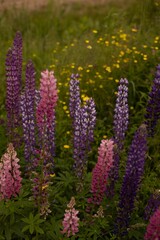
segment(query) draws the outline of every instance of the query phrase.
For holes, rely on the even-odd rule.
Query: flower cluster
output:
[[[2,157],[0,161],[0,199],[9,199],[13,196],[15,196],[20,192],[21,186],[21,181],[22,179],[20,175],[21,173],[19,169],[20,168],[19,163],[18,165],[19,159],[17,158],[17,154],[14,148],[12,143],[11,142],[8,146],[7,151]]]
[[[143,173],[146,154],[147,148],[147,132],[145,124],[142,124],[136,132],[129,150],[125,173],[121,189],[120,197],[118,214],[117,221],[117,230],[120,235],[121,235],[125,234],[129,223],[130,217],[130,215],[134,207],[134,202],[140,183]]]
[[[104,197],[106,189],[109,172],[111,170],[113,163],[113,155],[114,142],[111,140],[102,140],[100,146],[98,150],[98,160],[92,172],[92,178],[91,189],[92,197],[89,199],[88,200],[89,203],[94,203],[92,204],[100,205]]]
[[[148,134],[149,136],[153,136],[155,132],[155,128],[157,123],[160,118],[160,65],[158,65],[157,68],[157,70],[155,78],[153,82],[152,88],[149,94],[149,98],[146,110],[147,113],[145,115],[145,123],[147,126]]]
[[[148,225],[147,228],[144,238],[146,240],[156,240],[160,239],[160,209],[159,207],[151,217]]]
[[[79,224],[79,219],[77,215],[78,215],[79,211],[78,211],[74,208],[75,204],[75,200],[74,197],[72,197],[70,202],[67,206],[68,209],[65,210],[64,219],[62,223],[63,227],[63,229],[62,233],[64,234],[68,237],[75,235],[79,230],[78,228]]]

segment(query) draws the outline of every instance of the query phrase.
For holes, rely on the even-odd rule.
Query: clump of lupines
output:
[[[18,165],[19,159],[17,158],[17,154],[14,148],[12,143],[9,143],[8,146],[7,151],[2,157],[0,161],[0,199],[10,199],[13,195],[15,198],[20,191],[22,184],[21,186],[21,181],[22,179],[20,175],[21,175],[21,173],[19,169],[20,167],[19,163]]]
[[[48,154],[48,160],[46,158],[44,161],[45,165],[49,160],[50,162],[51,160],[53,165],[53,157],[55,156],[55,107],[57,103],[58,97],[58,92],[56,82],[57,81],[54,76],[54,72],[46,70],[47,71],[45,71],[41,73],[40,86],[40,100],[37,106],[36,112],[36,116],[37,124],[42,142],[42,146]]]
[[[146,156],[147,146],[147,132],[145,124],[142,124],[136,132],[129,150],[127,163],[126,164],[126,168],[121,189],[120,196],[119,207],[117,219],[116,228],[117,233],[121,236],[127,232],[127,229],[129,225],[130,216],[134,207],[134,201],[138,190],[140,185],[141,180],[144,170],[144,165]]]
[[[160,238],[160,208],[158,208],[151,217],[148,225],[147,228],[144,238],[144,240],[159,240]]]
[[[62,233],[65,234],[66,234],[67,238],[68,237],[75,235],[79,230],[78,228],[79,226],[79,219],[77,215],[78,215],[79,211],[77,211],[74,207],[76,203],[75,204],[75,199],[76,198],[72,197],[68,205],[67,206],[68,209],[65,210],[64,219],[62,223],[63,227],[63,229]]]
[[[98,150],[98,160],[92,172],[92,176],[91,189],[92,197],[88,199],[88,203],[92,203],[96,205],[100,205],[104,198],[107,184],[108,176],[111,169],[113,165],[113,160],[114,152],[113,154],[114,142],[111,140],[102,140],[100,146]]]
[[[17,134],[16,129],[20,124],[20,105],[19,107],[20,96],[22,84],[21,76],[22,74],[22,38],[21,33],[18,32],[15,37],[13,45],[13,47],[9,49],[7,54],[6,61],[6,82],[7,86],[6,99],[7,122],[7,130],[10,140],[14,140],[15,143]]]
[[[29,165],[33,164],[32,160],[34,155],[36,142],[35,137],[35,72],[34,67],[32,62],[31,61],[27,64],[26,69],[26,81],[24,93],[21,96],[20,106],[21,110],[22,121],[23,131],[23,135],[25,146],[24,153],[25,159],[27,162],[27,164],[31,164]],[[28,165],[26,166],[29,167]]]
[[[74,150],[73,157],[75,161],[74,166],[74,167],[76,174],[80,179],[83,178],[84,173],[87,160],[87,154],[91,147],[91,143],[92,143],[94,139],[94,135],[93,134],[96,121],[96,112],[94,100],[92,98],[88,100],[84,106],[81,106],[80,94],[79,85],[79,80],[77,79],[78,75],[73,75],[72,73],[70,84],[70,115],[72,119],[73,123],[73,130],[74,134],[73,141],[73,146]]]
[[[110,174],[110,185],[106,193],[107,193],[107,196],[112,197],[114,193],[114,188],[115,184],[119,177],[119,166],[120,156],[120,152],[123,148],[125,136],[126,132],[128,128],[129,118],[128,96],[128,80],[124,78],[125,79],[121,78],[119,82],[118,90],[117,94],[116,105],[114,111],[114,117],[113,128],[114,136],[113,138],[116,145],[114,157],[114,166],[111,171]]]
[[[157,69],[154,81],[153,82],[152,88],[149,94],[149,98],[146,110],[147,113],[145,115],[145,123],[147,126],[148,134],[149,136],[153,136],[155,133],[155,128],[157,123],[160,118],[160,63],[157,67]]]
[[[160,207],[160,190],[156,190],[150,197],[148,201],[146,208],[145,206],[145,211],[144,216],[145,220],[149,220],[149,219],[154,212]]]

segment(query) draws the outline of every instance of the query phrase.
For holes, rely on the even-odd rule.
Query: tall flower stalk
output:
[[[39,213],[45,217],[51,212],[49,207],[50,207],[49,201],[48,199],[49,195],[48,188],[50,184],[50,179],[54,174],[54,167],[55,145],[55,107],[57,103],[58,98],[58,94],[56,82],[53,71],[50,72],[47,70],[41,73],[40,86],[40,98],[37,103],[36,114],[37,126],[39,131],[40,143],[40,148],[38,152],[37,150],[38,155],[34,163],[35,167],[34,176],[32,180],[33,186],[32,190],[34,199],[35,199],[35,203],[39,210]]]
[[[6,61],[6,86],[7,84],[6,101],[7,121],[7,130],[10,141],[16,143],[17,133],[17,128],[20,124],[20,104],[19,106],[22,83],[21,77],[22,73],[22,38],[20,33],[18,32],[15,37],[13,45],[13,47],[9,49],[7,54]]]
[[[33,166],[33,160],[35,149],[36,142],[35,135],[35,71],[32,62],[29,62],[26,67],[26,82],[24,92],[21,96],[20,106],[21,110],[22,121],[23,131],[23,136],[25,145],[24,150],[24,154],[27,165],[28,171],[30,168],[32,164]]]
[[[120,153],[123,148],[125,136],[126,132],[128,128],[129,118],[128,96],[128,80],[126,79],[120,79],[118,89],[117,95],[116,104],[114,111],[114,119],[113,130],[114,134],[113,138],[116,145],[114,157],[114,166],[111,171],[110,174],[110,185],[108,189],[107,190],[107,194],[110,198],[111,197],[115,194],[114,193],[115,184],[119,177],[119,167],[120,157]]]
[[[145,123],[147,127],[148,132],[148,136],[154,136],[155,132],[155,128],[159,119],[160,119],[160,63],[157,67],[157,69],[154,81],[153,80],[152,88],[149,94],[149,99],[147,105],[145,117]]]
[[[69,105],[70,109],[70,115],[72,120],[73,130],[73,157],[75,162],[74,163],[74,169],[76,174],[79,179],[83,179],[87,161],[87,155],[91,148],[91,143],[93,142],[94,138],[94,131],[96,120],[96,112],[94,100],[92,98],[86,101],[86,104],[83,106],[81,106],[80,91],[79,84],[78,75],[71,74],[70,87],[70,101]]]
[[[147,132],[146,127],[143,123],[136,132],[133,139],[128,155],[128,159],[126,165],[125,175],[124,176],[120,194],[120,197],[118,213],[116,227],[117,234],[121,236],[125,235],[127,233],[127,229],[129,225],[130,217],[131,214],[134,207],[134,203],[140,184],[142,176],[143,176],[145,159],[146,155],[147,147]]]

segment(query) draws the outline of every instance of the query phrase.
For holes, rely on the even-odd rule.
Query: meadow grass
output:
[[[7,50],[12,44],[16,32],[21,31],[23,39],[23,71],[28,60],[32,58],[36,71],[36,82],[39,87],[40,72],[46,69],[54,70],[58,85],[59,91],[59,100],[57,110],[56,138],[57,156],[57,164],[61,159],[61,163],[71,156],[71,150],[63,147],[71,144],[71,124],[68,105],[69,101],[69,82],[71,73],[79,73],[80,77],[81,96],[84,103],[89,96],[95,100],[97,112],[97,123],[95,133],[95,142],[90,157],[90,163],[89,168],[93,168],[97,155],[97,148],[102,138],[111,137],[113,133],[112,130],[114,109],[117,89],[117,84],[121,77],[129,80],[129,92],[130,122],[126,142],[126,147],[130,142],[134,132],[143,120],[149,91],[154,78],[155,68],[160,62],[160,38],[159,34],[160,16],[160,2],[157,0],[133,0],[126,4],[120,4],[112,3],[102,6],[86,5],[85,7],[81,4],[64,5],[60,6],[55,3],[51,3],[43,9],[38,9],[34,11],[20,10],[8,10],[0,12],[0,63],[0,76],[1,80],[0,97],[0,117],[5,120],[5,90],[6,86],[5,79],[5,61]],[[160,132],[158,124],[156,137],[150,141],[149,160],[146,165],[145,177],[146,179],[138,198],[140,206],[147,202],[147,198],[152,190],[159,187],[158,178],[160,171],[160,166],[157,160],[160,160],[159,149],[159,136]],[[4,153],[7,142],[3,125],[1,128],[1,145],[0,154]],[[123,175],[125,163],[124,160],[121,164],[121,175]],[[139,216],[135,215],[135,224]]]

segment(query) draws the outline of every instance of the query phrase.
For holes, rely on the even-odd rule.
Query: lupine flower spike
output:
[[[88,199],[88,203],[92,203],[96,205],[100,205],[104,198],[107,185],[108,177],[110,171],[113,165],[113,154],[114,142],[111,140],[102,140],[100,146],[98,150],[98,161],[95,166],[92,172],[92,178],[91,189],[92,197]]]
[[[149,219],[154,212],[160,207],[160,190],[156,190],[150,197],[148,201],[147,206],[145,208],[144,218],[145,220],[149,220]]]
[[[159,207],[151,217],[148,225],[147,228],[144,238],[144,240],[159,240],[160,238],[160,209]]]
[[[121,236],[127,233],[127,229],[129,225],[130,216],[134,207],[134,203],[137,192],[139,188],[144,169],[145,157],[146,159],[147,143],[146,139],[147,137],[147,132],[145,124],[142,124],[136,132],[129,150],[127,163],[126,164],[126,168],[121,189],[120,197],[118,214],[117,219],[117,231],[120,236]]]
[[[159,119],[160,119],[160,63],[157,67],[157,69],[154,81],[153,82],[152,88],[149,94],[149,98],[147,106],[146,111],[147,112],[145,116],[145,124],[147,125],[148,135],[149,136],[154,136],[155,132],[155,128]]]
[[[78,228],[79,226],[79,219],[77,215],[78,215],[79,211],[78,211],[74,208],[75,204],[75,198],[73,197],[72,196],[71,200],[67,206],[67,209],[65,210],[64,219],[62,223],[63,227],[63,229],[62,233],[66,235],[68,237],[75,235],[79,230]]]
[[[19,159],[17,158],[17,154],[14,148],[12,143],[11,142],[8,146],[7,151],[2,157],[0,161],[0,199],[10,199],[13,195],[15,198],[20,191],[22,184],[21,186],[21,181],[22,179],[20,175],[21,175],[21,173],[19,169],[20,167],[19,163],[18,165]]]

